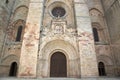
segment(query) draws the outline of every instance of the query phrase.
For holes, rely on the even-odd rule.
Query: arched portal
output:
[[[40,74],[39,77],[51,77],[50,73],[52,73],[51,71],[53,70],[49,68],[53,67],[52,66],[51,61],[52,63],[52,56],[53,58],[56,53],[56,56],[59,52],[59,54],[63,54],[65,59],[66,59],[66,65],[67,69],[66,67],[67,74],[66,72],[68,78],[69,77],[80,77],[80,61],[79,56],[74,46],[68,42],[67,42],[63,40],[53,40],[45,44],[41,45],[41,49],[39,55],[40,55],[40,59],[38,65],[41,66],[37,68],[39,68],[38,70],[38,74]],[[63,66],[63,63],[62,64]]]
[[[99,76],[106,76],[105,67],[105,66],[103,62],[99,62],[98,66],[99,68],[98,67],[99,71]]]
[[[14,61],[11,65],[10,69],[9,76],[15,77],[17,74],[17,63],[15,62]]]
[[[61,52],[56,52],[51,56],[50,67],[50,77],[67,77],[67,63],[66,56]]]

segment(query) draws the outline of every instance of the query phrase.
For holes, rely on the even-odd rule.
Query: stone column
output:
[[[74,3],[75,3],[74,5],[75,9],[76,23],[77,28],[78,32],[78,38],[79,46],[80,62],[81,66],[80,64],[81,68],[81,77],[96,77],[98,76],[98,72],[97,63],[95,50],[94,45],[94,41],[92,31],[91,22],[89,14],[89,11],[87,6],[84,0],[75,0]]]
[[[32,78],[36,77],[37,61],[38,50],[39,42],[40,30],[42,18],[43,5],[43,1],[45,0],[30,0],[29,6],[29,10],[27,19],[26,24],[25,31],[23,39],[22,47],[21,52],[20,61],[19,68],[18,77],[32,77]]]

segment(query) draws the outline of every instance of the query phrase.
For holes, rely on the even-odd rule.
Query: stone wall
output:
[[[108,28],[106,22],[106,20],[104,16],[104,12],[103,8],[101,4],[101,1],[99,0],[86,0],[87,6],[88,4],[89,11],[91,18],[92,24],[92,28],[96,28],[98,32],[99,41],[95,41],[95,49],[97,57],[97,61],[99,65],[99,62],[103,62],[105,65],[106,72],[107,76],[113,76],[115,72],[114,71],[114,60],[111,54],[110,41],[109,37]]]
[[[75,16],[77,29],[78,41],[79,48],[80,62],[81,66],[80,64],[81,70],[81,77],[94,77],[98,75],[97,63],[95,50],[92,31],[91,21],[89,13],[89,10],[87,5],[84,0],[76,0],[74,1],[75,3],[74,2],[75,10]]]
[[[8,3],[6,3],[6,0],[1,0],[0,3],[0,11],[1,9],[0,14],[1,14],[0,19],[0,52],[1,50],[0,55],[0,67],[1,73],[0,71],[0,76],[7,76],[9,75],[10,67],[13,62],[16,62],[18,66],[19,64],[19,59],[21,51],[22,40],[24,32],[26,17],[27,17],[29,2],[29,0],[8,0]],[[21,39],[19,42],[16,42],[16,38],[18,29],[19,26],[23,26],[22,34]]]
[[[118,0],[104,0],[100,1],[102,2],[105,13],[104,12],[107,23],[109,31],[110,39],[111,45],[110,43],[111,47],[111,53],[113,60],[114,64],[115,74],[116,75],[120,76],[120,58],[119,60],[120,55],[119,50],[120,52],[120,13],[119,15],[120,11],[120,1]]]
[[[102,0],[102,6],[100,0],[84,0],[87,1],[81,0],[75,0],[75,2],[66,0],[59,0],[56,2],[63,2],[61,3],[55,3],[53,2],[57,0],[46,0],[46,4],[43,0],[11,0],[7,3],[6,4],[6,0],[0,0],[0,56],[0,76],[7,76],[9,75],[10,67],[13,62],[16,62],[19,66],[19,60],[21,56],[20,65],[21,63],[19,70],[19,76],[44,77],[49,77],[49,64],[50,57],[49,55],[53,54],[54,51],[60,51],[64,53],[67,55],[69,67],[68,68],[68,77],[86,77],[95,76],[97,75],[97,71],[95,71],[91,72],[91,70],[97,69],[97,63],[103,62],[105,65],[106,72],[107,76],[111,76],[118,75],[120,74],[120,67],[119,69],[120,62],[120,58],[119,60],[120,55],[119,50],[120,52],[120,36],[119,38],[120,32],[120,28],[119,30],[120,24],[120,14],[119,16],[120,10],[120,1],[118,0]],[[51,10],[57,5],[62,6],[66,11],[67,13],[64,18],[60,19],[53,18],[53,16],[50,11]],[[93,36],[92,28],[97,28],[98,32],[99,40],[98,42],[93,43]],[[20,41],[16,41],[17,31],[20,26],[22,26],[22,30],[21,39]],[[60,31],[57,31],[56,24],[61,26],[59,27]],[[94,66],[93,68],[89,68],[85,66]],[[94,43],[95,45],[95,53],[94,50]],[[37,67],[38,71],[35,71]],[[97,57],[97,62],[96,61],[96,55]],[[88,54],[83,54],[83,53],[87,53]],[[57,49],[59,48],[60,50]]]
[[[9,1],[9,3],[6,3],[6,0],[2,1],[4,0],[0,0],[0,16],[1,14],[0,19],[0,57],[1,57],[3,53],[2,52],[3,47],[5,42],[5,35],[7,31],[6,31],[9,21],[10,23],[10,18],[12,11],[13,6],[14,4],[14,0]]]
[[[20,64],[19,68],[18,77],[36,77],[37,75],[37,68],[38,52],[39,45],[40,35],[40,31],[42,24],[41,26],[42,18],[43,4],[43,0],[30,0],[29,10],[26,22],[25,33],[24,33],[22,45],[20,59]]]
[[[120,43],[120,39],[119,34],[120,36],[120,31],[119,26],[120,28],[120,21],[119,23],[120,19],[120,16],[119,18],[120,15],[119,16],[120,11],[120,4],[119,0],[103,0],[103,4],[105,12],[105,16],[108,24],[108,27],[110,35],[111,41],[112,43],[116,43],[119,44]]]
[[[6,0],[0,0],[0,16],[1,14],[0,19],[0,67],[1,73],[0,71],[0,76],[6,76],[4,75],[8,74],[9,69],[8,68],[9,65],[7,64],[2,65],[2,61],[4,53],[3,54],[4,51],[3,50],[5,46],[5,41],[6,41],[5,37],[6,39],[7,28],[9,24],[12,11],[13,7],[14,3],[15,5],[14,0],[10,0],[7,4]]]

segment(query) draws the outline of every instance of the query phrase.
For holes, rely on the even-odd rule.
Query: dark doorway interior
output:
[[[11,65],[10,69],[9,76],[14,77],[17,75],[17,63],[15,62],[14,61]]]
[[[99,76],[106,76],[105,67],[103,62],[99,62]]]
[[[50,70],[50,77],[67,77],[67,64],[66,57],[63,53],[59,52],[54,53],[51,57]]]

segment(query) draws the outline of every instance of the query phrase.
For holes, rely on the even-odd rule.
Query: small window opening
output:
[[[94,40],[95,42],[99,42],[99,38],[97,28],[93,28],[93,30]]]
[[[18,29],[16,39],[16,41],[20,41],[21,39],[22,30],[22,26],[21,25]]]

